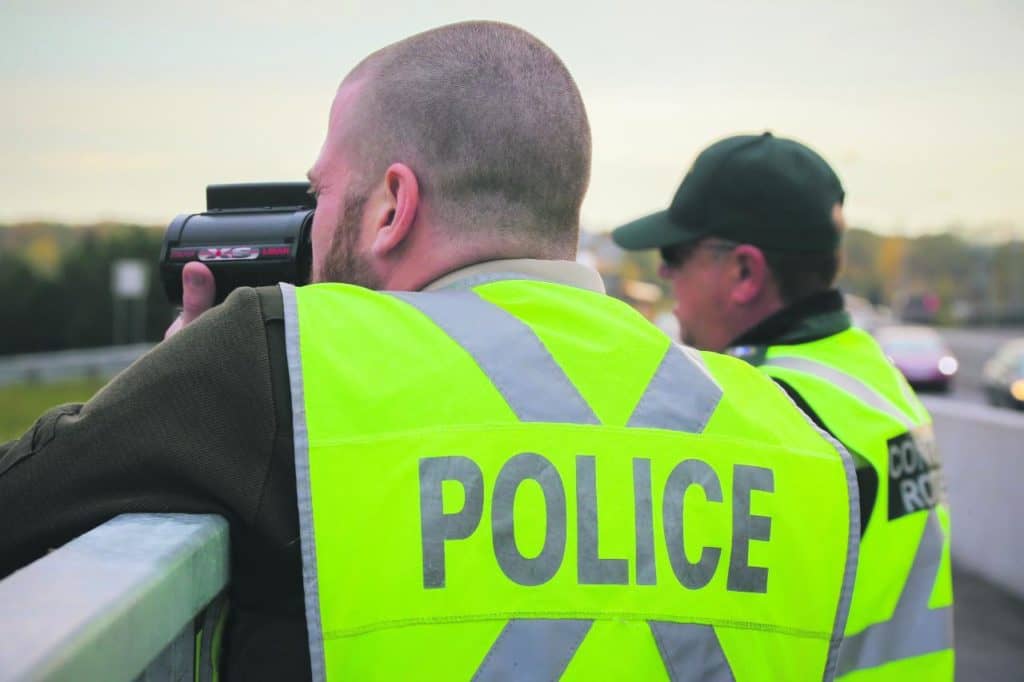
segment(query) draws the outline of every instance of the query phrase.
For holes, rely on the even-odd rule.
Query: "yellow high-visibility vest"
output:
[[[845,621],[859,534],[855,475],[850,457],[804,417],[773,382],[735,358],[685,351],[625,304],[600,294],[546,282],[504,279],[457,291],[387,294],[337,283],[283,288],[294,422],[296,464],[308,630],[314,679],[447,680],[547,679],[831,680]]]
[[[953,680],[954,668],[949,511],[930,417],[899,371],[889,362],[875,341],[863,330],[851,328],[837,334],[806,343],[767,347],[761,369],[797,392],[836,438],[869,462],[878,475],[878,493],[862,539],[854,596],[837,672],[839,680]]]

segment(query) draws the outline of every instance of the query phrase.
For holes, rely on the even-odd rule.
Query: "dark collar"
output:
[[[731,343],[728,352],[739,347],[761,347],[777,345],[803,343],[826,337],[847,330],[851,325],[850,315],[845,311],[843,298],[839,290],[832,290],[816,293],[799,300],[765,319],[741,335]],[[746,353],[733,353],[741,355]]]

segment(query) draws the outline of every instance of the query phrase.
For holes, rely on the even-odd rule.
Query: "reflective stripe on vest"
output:
[[[521,421],[554,421],[582,424],[598,424],[596,416],[536,336],[524,325],[508,313],[468,292],[396,293],[391,294],[418,309],[440,327],[457,343],[465,349],[488,376]]]
[[[952,606],[928,609],[929,596],[936,581],[944,543],[943,533],[934,510],[928,512],[928,519],[909,574],[891,619],[871,626],[857,634],[846,638],[840,649],[837,675],[882,665],[889,662],[943,650],[953,647]]]
[[[314,530],[309,467],[310,455],[305,409],[305,396],[298,319],[298,308],[294,286],[281,284],[285,322],[286,351],[292,406],[293,434],[297,492],[297,501],[300,532],[300,545],[302,560],[304,598],[311,664],[311,676],[314,682],[326,680],[326,672],[321,615],[319,606],[315,535]]]
[[[810,405],[830,430],[853,447],[854,438],[863,442],[858,449],[879,473],[879,488],[875,509],[865,537],[850,625],[840,651],[837,675],[858,672],[858,679],[902,679],[908,674],[930,679],[953,679],[952,605],[940,603],[929,609],[933,593],[942,582],[949,582],[948,539],[940,514],[948,521],[948,511],[943,502],[938,468],[931,470],[928,463],[937,456],[932,452],[922,459],[920,452],[933,448],[930,423],[920,421],[920,413],[926,415],[913,393],[863,331],[848,330],[837,348],[861,353],[846,360],[858,370],[858,378],[817,358],[818,345],[829,340],[769,348],[761,367],[770,375],[786,382]],[[832,391],[839,391],[876,412],[853,415]],[[899,480],[893,463],[921,477],[932,497],[918,491],[913,480]],[[895,585],[889,564],[910,560],[905,581]],[[893,372],[889,398],[870,384]],[[901,495],[910,500],[910,507],[894,514],[892,507]],[[925,518],[920,535],[914,535],[917,528],[907,515]],[[942,660],[911,659],[946,651]],[[905,400],[919,415],[909,413],[894,403]],[[800,380],[801,373],[821,380],[825,384]],[[845,357],[834,348],[820,355]],[[881,666],[899,661],[901,667],[888,669]],[[903,444],[913,451],[911,456],[901,452]],[[890,583],[887,593],[878,586]],[[908,487],[901,491],[896,483]]]
[[[798,479],[856,502],[848,487],[853,465],[821,440],[775,388],[753,373],[749,390],[766,394],[764,414],[789,446],[745,439],[730,426],[719,435],[711,425],[760,421],[731,405],[716,413],[724,394],[716,379],[681,348],[666,342],[637,349],[650,371],[617,425],[607,421],[609,393],[597,397],[571,379],[573,367],[551,347],[560,339],[540,335],[517,315],[472,291],[379,294],[342,287],[283,288],[293,409],[298,497],[308,629],[314,679],[325,679],[332,670],[375,670],[382,663],[398,665],[416,644],[417,627],[461,628],[429,645],[430,661],[451,666],[450,676],[483,680],[556,678],[598,656],[606,666],[636,657],[638,666],[658,660],[670,679],[763,679],[766,668],[803,671],[799,679],[830,679],[848,603],[857,539],[848,513],[816,518],[783,502],[800,500]],[[449,340],[424,356],[445,368],[428,411],[451,411],[451,422],[384,426],[373,436],[373,422],[345,424],[347,400],[366,398],[388,423],[404,423],[404,409],[418,409],[400,388],[423,385],[405,377],[409,371],[432,372],[417,358],[418,344],[435,344],[427,323]],[[622,652],[586,647],[618,623],[645,622],[655,660],[624,642]],[[473,389],[462,358],[469,358],[505,407]],[[321,330],[335,315],[318,315],[332,296],[347,305],[331,312],[352,313],[352,324]],[[595,295],[537,282],[537,291],[571,299]],[[457,415],[496,404],[483,424]],[[460,654],[442,655],[436,647],[457,637],[464,645]],[[606,507],[606,498],[624,498],[616,472],[626,473],[626,505]],[[402,647],[385,658],[370,658],[383,641]],[[632,385],[628,367],[611,363],[607,371],[624,373],[621,391]],[[621,538],[634,538],[634,556],[619,557]],[[420,513],[413,515],[405,492],[417,493]],[[606,516],[611,509],[630,509],[634,519]],[[493,562],[468,546],[493,546]],[[451,483],[462,489],[453,507],[446,491]],[[506,282],[491,291],[520,293]],[[817,597],[795,608],[796,595]],[[731,543],[713,540],[731,528]],[[323,350],[337,353],[337,361],[320,358]],[[563,564],[576,562],[575,580]],[[394,359],[409,349],[409,361]],[[412,549],[403,542],[422,537]],[[422,577],[412,566],[422,560]]]
[[[914,421],[906,415],[889,400],[860,380],[844,372],[835,369],[823,363],[805,358],[782,356],[766,359],[762,366],[771,367],[779,367],[813,375],[851,394],[872,407],[887,414],[910,428],[914,427]]]

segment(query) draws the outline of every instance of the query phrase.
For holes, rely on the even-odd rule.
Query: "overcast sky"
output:
[[[590,0],[491,2],[193,1],[160,2],[0,0],[0,221],[42,218],[78,222],[110,219],[166,223],[178,212],[202,210],[206,183],[301,179],[319,151],[334,90],[344,74],[369,52],[421,30],[464,19],[497,19],[523,26],[553,47],[576,77],[590,114],[594,141],[593,177],[584,209],[584,225],[598,231],[667,205],[685,170],[702,147],[725,135],[766,130],[807,141],[833,163],[846,186],[848,222],[884,231],[921,232],[959,223],[979,230],[1024,233],[1024,7],[1019,0],[831,3],[799,0],[758,3],[717,2],[601,3]]]

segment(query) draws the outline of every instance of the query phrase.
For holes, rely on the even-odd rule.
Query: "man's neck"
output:
[[[846,329],[850,326],[849,316],[845,311],[841,293],[837,290],[833,289],[815,293],[779,309],[739,335],[729,344],[730,348],[738,346],[765,346],[786,343],[801,343],[825,337]]]

